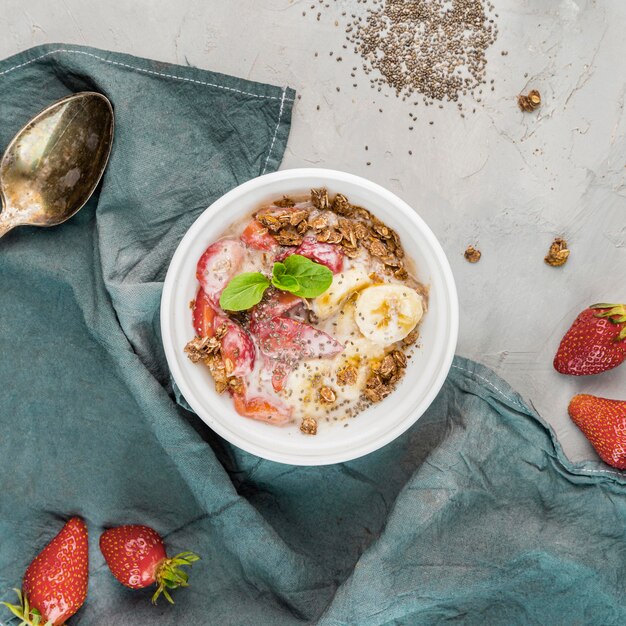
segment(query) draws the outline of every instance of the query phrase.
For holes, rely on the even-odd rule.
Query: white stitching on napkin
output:
[[[262,95],[249,92],[230,87],[198,80],[136,67],[128,64],[110,60],[89,52],[77,50],[61,49],[56,49],[43,54],[35,58],[10,68],[0,73],[0,77],[15,70],[26,66],[36,62],[48,56],[59,53],[79,54],[91,57],[110,64],[128,68],[140,72],[164,77],[207,86],[238,93],[258,98],[267,99],[278,100],[279,96]],[[281,114],[287,89],[283,88],[281,100]],[[294,99],[286,99],[291,103]]]
[[[622,478],[626,478],[626,475],[623,473],[606,470],[597,470],[580,468],[576,468],[575,471],[577,472],[596,473],[605,474],[609,474],[621,477]]]
[[[465,372],[474,377],[478,378],[486,383],[502,396],[502,397],[521,408],[524,408],[521,403],[507,396],[491,382],[489,380],[470,370],[453,364],[451,367]],[[614,475],[622,478],[626,478],[626,473],[618,472],[607,470],[599,470],[580,468],[576,468],[573,470],[577,473],[596,473],[606,475]]]
[[[263,169],[261,173],[265,174],[268,164],[270,156],[272,152],[277,135],[280,125],[283,112],[284,105],[286,92],[286,88],[283,88],[281,102],[280,106],[278,119],[268,153],[265,162]]]
[[[487,379],[470,370],[453,364],[452,367],[453,368],[463,371],[473,376],[478,378],[483,381],[491,387],[497,392],[504,398],[508,401],[522,408],[524,408],[522,404],[518,401],[508,397],[497,387]]]

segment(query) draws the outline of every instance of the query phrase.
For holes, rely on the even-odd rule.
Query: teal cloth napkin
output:
[[[117,131],[111,161],[97,197],[71,221],[54,229],[20,228],[0,240],[0,595],[9,599],[29,562],[71,514],[82,515],[89,525],[91,570],[88,601],[69,624],[112,626],[155,624],[441,624],[624,624],[626,617],[626,481],[623,475],[592,464],[575,467],[566,460],[547,426],[506,384],[482,366],[457,357],[445,386],[432,407],[406,434],[379,451],[349,463],[312,469],[270,463],[231,447],[175,401],[160,343],[158,309],[162,283],[170,257],[184,232],[210,202],[240,182],[278,167],[287,141],[294,92],[198,70],[75,46],[52,45],[32,49],[0,63],[0,146],[4,146],[23,123],[48,103],[73,91],[93,89],[107,94],[116,109]],[[150,605],[150,592],[128,590],[113,580],[96,545],[105,526],[144,522],[163,534],[171,553],[189,549],[203,556],[191,572],[191,588],[176,592],[176,605]]]

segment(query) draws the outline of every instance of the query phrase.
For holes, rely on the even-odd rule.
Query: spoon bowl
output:
[[[114,118],[112,106],[106,96],[93,92],[81,92],[64,98],[47,107],[20,130],[8,146],[0,162],[0,197],[3,207],[0,217],[0,237],[17,225],[54,226],[67,220],[85,205],[95,190],[106,167],[113,142]]]

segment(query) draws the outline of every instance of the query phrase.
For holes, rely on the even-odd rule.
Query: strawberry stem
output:
[[[158,597],[162,594],[171,604],[175,604],[168,590],[172,590],[181,587],[188,587],[188,574],[180,568],[183,566],[190,566],[201,558],[193,552],[183,552],[173,557],[165,559],[157,566],[155,577],[158,586],[152,598],[152,603],[156,604]]]
[[[600,318],[607,318],[612,324],[621,324],[626,323],[626,304],[614,304],[600,303],[589,306],[592,309],[604,309],[603,311],[595,314],[595,317]],[[618,342],[626,339],[626,326],[615,336],[615,341]]]
[[[29,604],[28,598],[24,595],[20,589],[15,588],[14,590],[18,597],[19,604],[11,604],[7,602],[0,602],[0,604],[8,608],[13,614],[15,616],[22,620],[18,626],[52,626],[52,621],[42,622],[42,616],[40,612],[37,608],[31,608]]]

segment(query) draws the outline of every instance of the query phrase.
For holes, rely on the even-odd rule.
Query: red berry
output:
[[[573,396],[568,409],[571,418],[582,431],[604,461],[608,464],[620,469],[626,469],[626,401],[613,400],[584,394]]]
[[[196,333],[199,337],[210,337],[214,336],[214,320],[216,313],[203,290],[200,286],[193,304],[192,316],[193,326]]]
[[[277,425],[283,425],[290,422],[292,415],[291,408],[285,405],[278,399],[260,395],[248,398],[245,394],[238,394],[234,393],[233,398],[235,410],[241,415],[248,418]]]
[[[161,593],[173,604],[173,600],[167,590],[188,585],[188,576],[179,566],[190,565],[200,558],[192,552],[185,552],[168,559],[162,539],[156,531],[149,527],[141,525],[126,525],[107,530],[100,537],[100,549],[113,575],[124,585],[133,589],[144,588],[156,583],[158,587],[152,598],[154,604]]]
[[[326,266],[335,274],[342,271],[344,255],[341,247],[335,244],[320,242],[313,238],[307,236],[297,248],[288,248],[277,255],[276,260],[281,262],[288,256],[292,254],[298,254]]]
[[[266,227],[256,220],[252,220],[243,231],[241,235],[241,239],[248,247],[261,250],[271,250],[278,245],[275,238],[271,235]]]
[[[245,248],[241,241],[225,238],[215,242],[208,247],[198,261],[196,271],[196,276],[210,303],[219,311],[219,299],[222,292],[229,282],[237,273],[243,262]]]
[[[581,313],[561,341],[554,360],[554,367],[560,373],[572,375],[593,375],[609,370],[619,365],[626,360],[626,305],[596,304],[588,308]]]
[[[251,325],[262,324],[293,309],[298,305],[304,302],[303,299],[289,292],[278,290],[271,286],[266,292],[261,302],[251,309]]]
[[[215,318],[214,327],[224,333],[221,337],[221,356],[228,375],[238,377],[246,376],[251,373],[254,367],[256,352],[254,344],[249,334],[239,323],[226,317],[219,316]]]
[[[87,527],[82,519],[75,517],[69,520],[61,530],[30,564],[24,575],[21,593],[17,590],[20,600],[20,606],[2,603],[27,624],[36,623],[38,615],[42,624],[49,623],[53,626],[62,624],[79,610],[86,598],[88,582],[88,540]]]

